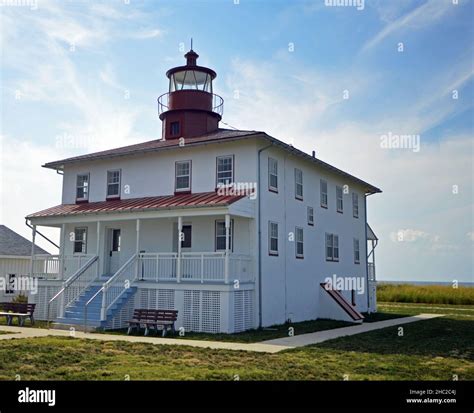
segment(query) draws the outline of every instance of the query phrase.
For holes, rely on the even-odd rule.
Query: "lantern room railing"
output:
[[[159,115],[170,110],[170,95],[177,93],[186,93],[186,91],[177,91],[173,92],[168,92],[158,97],[157,101],[158,103],[158,115]],[[222,117],[223,115],[223,105],[224,101],[222,97],[216,94],[212,94],[208,92],[201,92],[212,96],[212,112],[216,113]],[[188,109],[192,109],[191,107]],[[179,108],[182,109],[184,108]]]

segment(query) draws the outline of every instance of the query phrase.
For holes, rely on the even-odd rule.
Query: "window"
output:
[[[295,168],[295,198],[301,200],[303,199],[303,172],[299,169]]]
[[[76,199],[77,201],[81,201],[88,200],[89,188],[89,174],[79,174],[78,176],[77,174],[76,187]]]
[[[217,187],[224,185],[228,185],[234,183],[234,174],[233,176],[234,168],[234,155],[228,156],[221,156],[216,158],[217,165],[216,168],[217,174],[216,172]]]
[[[334,234],[332,234],[326,233],[326,240],[325,244],[326,248],[326,260],[329,261],[339,261],[339,249],[338,236]]]
[[[171,122],[170,125],[170,132],[171,136],[176,136],[180,134],[180,126],[179,122]]]
[[[176,174],[175,183],[175,192],[190,191],[191,189],[191,160],[187,161],[180,161],[176,162],[175,167],[175,176]]]
[[[359,264],[360,262],[360,247],[358,238],[353,240],[354,254],[354,263]]]
[[[314,211],[313,207],[309,207],[308,205],[307,210],[307,219],[308,225],[314,225]]]
[[[336,198],[337,212],[343,213],[343,191],[342,187],[338,186],[336,186]]]
[[[353,192],[352,195],[353,218],[358,218],[359,216],[359,211],[358,198],[358,194],[357,194]]]
[[[268,158],[268,186],[269,190],[274,192],[278,192],[278,161],[272,158]]]
[[[320,180],[320,203],[321,207],[326,208],[328,207],[328,188],[327,181],[323,180]]]
[[[269,230],[268,228],[269,234],[269,254],[272,255],[278,255],[278,223],[272,222],[270,220],[269,225]]]
[[[190,225],[183,225],[182,228],[181,243],[181,247],[184,248],[191,248],[192,244],[191,245],[192,233],[192,226]]]
[[[304,256],[304,251],[303,242],[304,244],[303,237],[303,228],[297,227],[295,229],[295,247],[296,257],[299,258],[303,258]]]
[[[116,198],[120,197],[120,179],[121,171],[119,170],[114,170],[112,171],[108,171],[107,174],[107,198]]]
[[[223,220],[217,220],[216,223],[215,231],[216,237],[216,251],[223,250],[225,250],[226,246],[225,227],[225,221]],[[229,250],[233,251],[233,221],[232,219],[230,223],[229,234]]]
[[[16,278],[16,274],[8,274],[7,277],[7,284],[4,291],[5,293],[5,295],[9,295],[14,294],[15,290],[15,286],[16,282],[15,283]]]
[[[113,229],[112,232],[112,251],[115,252],[120,252],[121,244],[121,230],[119,229]]]
[[[355,291],[353,288],[351,291],[351,300],[352,306],[356,306]]]
[[[75,228],[74,233],[74,253],[81,253],[85,254],[87,250],[87,228]]]

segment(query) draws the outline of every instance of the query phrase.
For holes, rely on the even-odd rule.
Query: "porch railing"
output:
[[[225,282],[225,252],[187,252],[181,254],[181,267],[178,281],[177,267],[178,257],[178,253],[143,253],[139,254],[138,265],[138,280],[161,282],[159,281],[184,282]],[[252,262],[251,257],[246,255],[229,254],[229,268],[228,281],[233,282],[238,279],[241,282],[249,282],[254,281]]]
[[[232,254],[229,258],[229,278],[230,282],[234,282],[234,280],[238,280],[241,282],[253,282],[255,281],[253,269],[253,261],[251,257],[252,256]]]
[[[139,259],[139,266],[138,264],[139,274],[138,278],[141,280],[154,281],[176,281],[177,269],[177,253],[141,253]]]
[[[49,323],[50,305],[56,300],[60,299],[59,310],[59,317],[64,317],[64,313],[67,308],[74,303],[84,290],[90,286],[97,278],[98,257],[93,255],[86,263],[64,282],[62,288],[48,301],[47,318]]]
[[[61,255],[37,254],[32,257],[33,261],[33,276],[48,279],[61,279],[68,275],[72,275],[77,271],[89,260],[93,257],[93,255],[79,254],[61,256]]]

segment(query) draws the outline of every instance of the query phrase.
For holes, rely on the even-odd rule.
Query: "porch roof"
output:
[[[102,213],[133,212],[166,209],[175,209],[208,207],[220,207],[227,206],[245,197],[245,195],[219,195],[215,192],[207,192],[203,193],[186,194],[152,197],[135,198],[87,203],[73,204],[63,204],[53,207],[29,215],[25,218],[56,217],[63,216],[95,214]]]

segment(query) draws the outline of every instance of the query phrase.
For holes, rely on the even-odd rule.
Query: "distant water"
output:
[[[402,284],[423,285],[443,285],[452,286],[453,284],[452,282],[434,281],[393,281],[381,280],[377,280],[377,283],[382,284]],[[459,287],[460,286],[467,287],[474,287],[474,282],[458,282]]]

